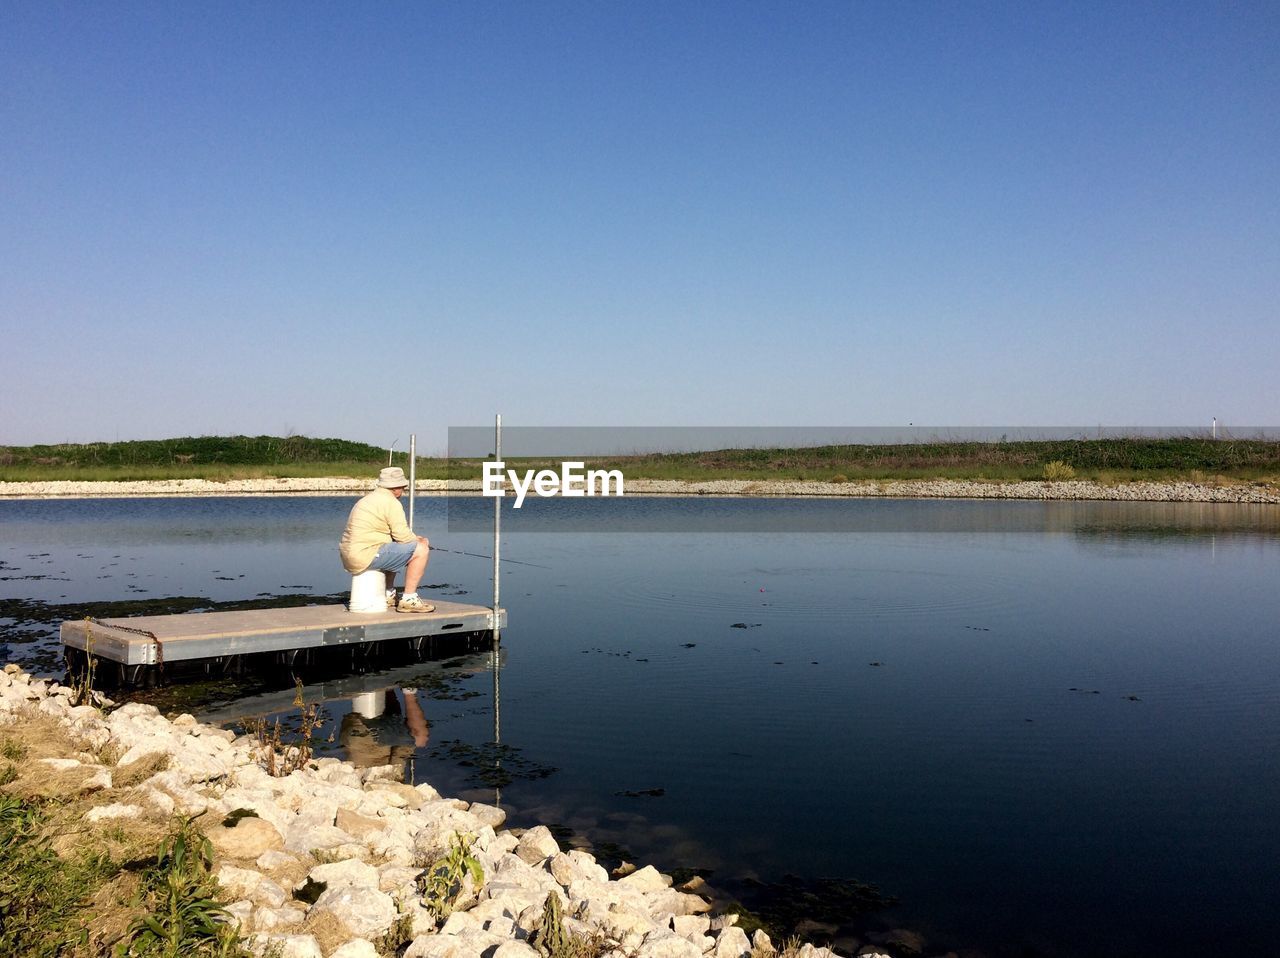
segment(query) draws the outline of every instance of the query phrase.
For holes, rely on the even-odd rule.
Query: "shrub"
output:
[[[1071,479],[1075,477],[1075,469],[1067,463],[1061,460],[1053,460],[1045,465],[1043,471],[1043,476],[1045,480],[1054,481],[1058,481]]]

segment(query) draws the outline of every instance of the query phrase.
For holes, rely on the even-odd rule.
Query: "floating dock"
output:
[[[506,625],[506,610],[437,600],[432,613],[352,613],[343,605],[322,605],[285,608],[63,621],[60,632],[70,668],[83,667],[91,658],[96,666],[114,662],[120,683],[136,684],[170,665],[197,666],[209,674],[243,670],[245,659],[271,656],[275,663],[289,668],[326,659],[357,665],[367,659],[380,658],[385,646],[394,646],[422,658],[488,648],[496,632]]]

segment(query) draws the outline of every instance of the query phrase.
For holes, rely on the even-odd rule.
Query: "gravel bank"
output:
[[[1188,502],[1280,503],[1280,488],[1247,484],[1214,485],[1183,482],[1136,482],[1108,485],[1083,480],[1002,482],[951,480],[902,480],[851,482],[715,480],[699,481],[637,479],[626,481],[627,495],[791,496],[1007,499]],[[130,498],[188,496],[305,495],[361,494],[371,488],[370,479],[330,478],[213,481],[197,479],[121,482],[83,482],[61,481],[0,483],[0,498],[27,499],[62,498]],[[419,495],[442,495],[448,492],[479,493],[479,481],[420,480],[416,485]]]

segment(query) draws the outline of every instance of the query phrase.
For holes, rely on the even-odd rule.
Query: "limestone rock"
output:
[[[119,803],[114,803],[108,805],[100,806],[92,809],[85,814],[84,819],[88,822],[95,822],[118,819],[133,819],[141,817],[144,810],[138,805]]]
[[[651,864],[618,879],[618,884],[644,892],[667,890],[671,881],[657,871]]]
[[[703,952],[697,945],[671,932],[656,931],[646,935],[637,952],[638,958],[701,958]]]
[[[743,929],[736,926],[727,926],[721,930],[714,947],[714,958],[742,958],[750,953],[752,949],[751,943]]]
[[[36,764],[47,767],[50,772],[58,772],[67,771],[81,767],[81,762],[75,759],[47,758],[37,760]]]
[[[239,900],[225,907],[232,920],[246,930],[248,929],[250,919],[253,909],[253,903],[247,900]]]
[[[468,808],[469,812],[485,824],[496,830],[504,824],[507,817],[506,812],[499,807],[478,802],[473,802]]]
[[[310,935],[268,935],[259,937],[258,942],[264,953],[276,946],[279,958],[325,958],[315,938]]]
[[[539,953],[532,947],[523,941],[509,940],[498,946],[490,958],[540,958]]]
[[[283,850],[284,841],[279,831],[269,822],[259,817],[244,817],[237,820],[233,827],[218,824],[208,829],[206,833],[211,842],[221,856],[236,859],[255,859],[267,852]]]
[[[672,918],[671,924],[675,933],[700,945],[700,939],[708,933],[710,926],[710,919],[700,915],[678,915]]]
[[[226,893],[234,898],[252,900],[258,885],[264,880],[261,874],[253,870],[222,864],[213,875],[219,885]]]
[[[328,958],[380,958],[373,944],[362,939],[354,939],[335,949]]]
[[[477,953],[471,950],[463,940],[451,936],[423,935],[414,939],[405,952],[403,958],[474,958]]]
[[[359,838],[382,829],[382,823],[376,818],[360,814],[351,809],[343,807],[337,810],[334,825],[353,836]]]
[[[523,861],[532,865],[540,864],[544,860],[559,853],[559,846],[549,829],[545,826],[537,826],[528,830],[521,836],[514,854]]]
[[[301,821],[291,824],[286,830],[284,844],[286,850],[304,853],[317,849],[326,850],[352,842],[352,836],[343,830],[334,826]]]
[[[314,882],[326,884],[330,889],[345,886],[364,886],[376,889],[379,887],[379,873],[373,866],[354,858],[341,861],[319,865],[311,869],[307,877]]]
[[[348,928],[354,934],[365,939],[373,939],[385,933],[397,919],[398,913],[392,897],[376,890],[376,877],[374,886],[358,885],[347,885],[329,888],[323,892],[312,907],[310,913],[312,917],[329,914]]]
[[[255,861],[257,868],[267,871],[273,871],[291,866],[300,861],[297,857],[281,851],[271,850],[262,853]]]

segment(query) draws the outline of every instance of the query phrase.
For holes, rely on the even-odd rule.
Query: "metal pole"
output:
[[[493,607],[495,640],[498,634],[498,617],[500,598],[500,533],[501,507],[505,493],[505,489],[502,495],[495,497],[493,565]],[[495,461],[502,461],[501,446],[501,414],[495,414],[495,440],[494,457]]]
[[[409,528],[412,532],[414,519],[414,501],[416,485],[416,434],[411,434],[409,444],[409,488],[408,521]]]

